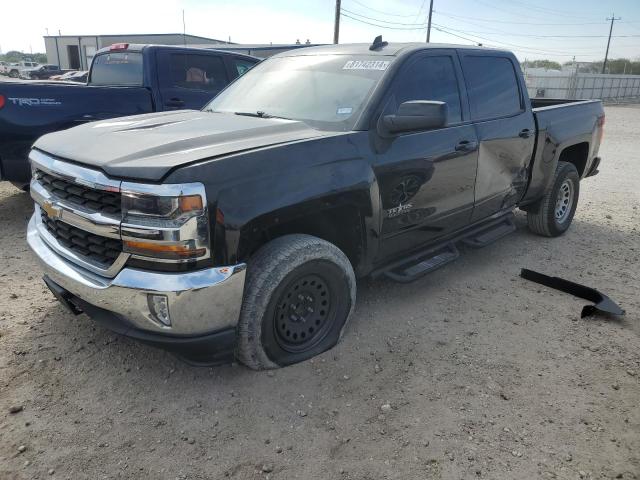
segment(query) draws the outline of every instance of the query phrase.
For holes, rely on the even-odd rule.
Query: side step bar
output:
[[[491,224],[473,232],[462,240],[463,244],[471,248],[482,248],[515,231],[516,227],[513,215],[507,215],[499,220],[498,222]]]
[[[374,274],[376,276],[381,274],[392,280],[403,283],[409,283],[457,259],[460,255],[455,243],[461,243],[472,248],[480,248],[488,245],[516,230],[513,213],[509,213],[503,216],[471,229],[438,245],[429,247],[425,250],[395,262]]]
[[[434,250],[429,250],[404,259],[384,272],[385,276],[395,281],[403,283],[409,283],[455,260],[459,257],[459,252],[453,243],[448,243],[441,247]]]

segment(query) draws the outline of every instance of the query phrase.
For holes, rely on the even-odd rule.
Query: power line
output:
[[[434,13],[447,17],[454,19],[469,19],[482,22],[499,23],[508,24],[525,25],[548,26],[573,26],[596,25],[605,25],[607,22],[597,22],[575,23],[545,23],[523,22],[518,22],[485,18],[470,17],[466,16],[458,15],[447,12],[443,12],[439,10],[434,10]],[[470,21],[465,23],[471,23]]]
[[[394,30],[414,31],[419,30],[426,30],[426,26],[418,27],[410,28],[412,27],[397,27],[385,25],[382,25],[363,20],[353,17],[343,11],[342,16],[361,23],[370,25],[385,29]]]
[[[434,24],[432,24],[432,28],[443,33],[445,33],[464,40],[472,42],[472,43],[477,45],[478,41],[450,32],[447,31],[439,27]]]
[[[372,11],[380,14],[392,16],[396,17],[407,18],[415,16],[413,14],[409,15],[405,15],[395,14],[375,9],[357,0],[350,0],[353,2]]]
[[[465,30],[465,32],[470,33],[477,33],[489,35],[504,35],[524,37],[539,38],[608,38],[608,35],[550,35],[528,34],[515,33],[499,31],[490,32],[469,30]],[[640,34],[634,34],[630,35],[612,35],[611,38],[635,38],[640,37]]]
[[[486,6],[493,9],[504,12],[508,14],[516,16],[521,16],[525,14],[520,11],[514,12],[513,10],[505,9],[502,7],[498,7],[492,4],[488,3],[484,0],[477,0],[475,1]],[[593,17],[582,17],[573,13],[564,13],[564,15],[570,15],[575,18],[591,19]],[[526,12],[526,16],[531,16],[530,12]],[[543,17],[533,17],[533,18],[544,19]],[[535,12],[538,13],[546,13],[544,12]],[[527,7],[530,8],[532,7]]]
[[[466,33],[482,33],[487,34],[494,35],[497,33],[500,34],[507,35],[511,35],[522,36],[520,35],[528,36],[530,35],[525,34],[513,34],[510,32],[505,32],[504,30],[500,30],[495,28],[489,27],[482,25],[477,24],[473,22],[466,20],[461,21],[466,24],[473,25],[483,28],[488,28],[494,31],[492,32],[486,32],[478,31],[472,32],[474,31],[465,30]],[[447,27],[450,28],[452,27]]]
[[[481,40],[504,45],[516,48],[523,51],[530,51],[534,53],[556,54],[559,55],[573,55],[573,52],[552,51],[548,50],[537,49],[507,42],[500,41],[483,37],[473,34],[467,34],[473,37],[475,37]],[[433,24],[435,29],[436,25],[439,31],[441,31],[445,33],[452,34],[450,30],[455,32],[468,33],[461,30],[453,29],[449,27],[445,27],[441,25]],[[478,40],[474,40],[467,38],[466,39],[478,43]],[[588,56],[587,54],[583,54],[579,56]],[[459,36],[458,34],[453,36]]]
[[[514,3],[519,4],[529,9],[532,9],[540,11],[543,13],[548,13],[564,15],[570,15],[576,18],[589,18],[591,17],[577,16],[575,15],[575,11],[569,11],[550,8],[537,5],[533,5],[528,3],[517,0],[509,0],[509,3]]]
[[[372,17],[357,13],[341,7],[341,11],[353,15],[373,21],[385,24],[395,25],[402,26],[424,26],[424,22],[416,23],[409,23],[393,22]]]

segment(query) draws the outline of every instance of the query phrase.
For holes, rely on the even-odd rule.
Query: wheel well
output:
[[[249,255],[253,254],[263,244],[275,238],[290,234],[305,234],[312,235],[327,241],[335,245],[343,251],[355,270],[364,254],[364,229],[362,216],[356,207],[336,207],[301,217],[269,227],[263,234],[260,240],[254,243],[250,249]]]
[[[586,142],[582,142],[568,147],[563,150],[559,158],[559,161],[564,161],[573,164],[576,168],[581,179],[585,171],[588,159],[589,149],[589,144]]]

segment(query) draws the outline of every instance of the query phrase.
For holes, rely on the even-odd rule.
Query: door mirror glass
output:
[[[440,101],[414,100],[402,103],[395,114],[385,115],[381,118],[380,127],[381,125],[383,135],[411,132],[424,131],[443,127],[447,125],[448,110],[447,103]]]

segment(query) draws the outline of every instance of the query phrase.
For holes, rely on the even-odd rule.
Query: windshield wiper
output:
[[[290,120],[289,118],[279,116],[270,114],[263,111],[258,111],[254,112],[234,112],[234,114],[238,115],[255,117],[260,118],[274,118]]]

